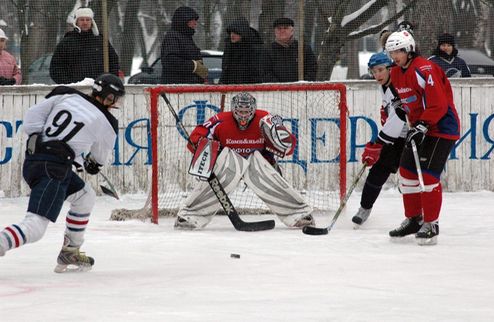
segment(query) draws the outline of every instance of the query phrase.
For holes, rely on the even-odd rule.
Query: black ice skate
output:
[[[407,218],[403,221],[399,227],[389,232],[390,237],[403,237],[408,235],[417,233],[420,229],[422,225],[423,221],[422,215],[421,215],[413,217]]]
[[[439,228],[437,220],[436,222],[428,222],[424,223],[419,231],[415,234],[416,240],[419,245],[436,245],[437,243],[437,237],[439,233]]]
[[[72,247],[64,246],[60,252],[57,261],[58,265],[55,267],[54,271],[57,273],[72,272],[87,271],[91,270],[91,269],[94,264],[94,260],[92,257],[86,256],[84,252],[80,252],[78,247]]]
[[[352,217],[352,222],[355,224],[354,228],[358,229],[368,218],[370,215],[372,208],[370,209],[365,209],[361,207],[357,210],[359,211]]]

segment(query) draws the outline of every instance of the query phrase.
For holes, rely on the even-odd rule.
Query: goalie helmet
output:
[[[239,126],[240,130],[245,130],[249,125],[255,115],[256,109],[256,99],[250,94],[246,92],[243,92],[236,95],[232,98],[231,105],[231,109],[233,116],[237,122],[238,126]]]
[[[92,95],[95,97],[101,97],[103,100],[107,98],[111,100],[115,103],[117,102],[119,98],[125,95],[125,89],[123,84],[121,80],[115,75],[107,73],[108,74],[103,74],[96,78],[92,87]]]
[[[393,32],[388,38],[385,45],[387,53],[394,51],[402,49],[407,53],[415,52],[416,50],[415,41],[413,37],[409,31],[403,30],[404,31]]]

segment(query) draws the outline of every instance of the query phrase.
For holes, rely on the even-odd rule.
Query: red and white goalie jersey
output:
[[[273,154],[266,150],[266,143],[261,131],[260,125],[260,121],[264,116],[269,115],[268,111],[256,109],[254,117],[246,129],[240,130],[236,120],[233,116],[232,112],[222,112],[212,117],[202,125],[198,125],[193,131],[190,136],[191,141],[196,145],[201,137],[219,141],[222,147],[227,147],[234,151],[243,157],[247,157],[255,151],[259,151],[270,163],[274,162]],[[284,155],[289,155],[293,153],[296,141],[295,135],[291,134],[292,140],[291,149]],[[194,150],[189,143],[188,148],[192,153]]]

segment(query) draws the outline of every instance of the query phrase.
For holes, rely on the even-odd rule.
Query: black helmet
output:
[[[114,96],[114,102],[120,97],[125,95],[125,89],[123,84],[121,80],[116,75],[107,73],[101,75],[96,78],[92,87],[92,94],[94,97],[98,96],[103,99],[107,98],[108,95],[113,94]]]

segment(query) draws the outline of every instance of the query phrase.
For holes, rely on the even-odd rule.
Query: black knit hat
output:
[[[294,26],[294,22],[293,20],[289,18],[283,17],[284,18],[279,18],[274,21],[273,24],[273,28],[275,28],[279,26]]]
[[[438,46],[440,46],[442,44],[449,44],[453,46],[454,48],[455,44],[455,41],[454,36],[448,33],[444,33],[440,35],[439,34],[437,41],[438,39]]]

